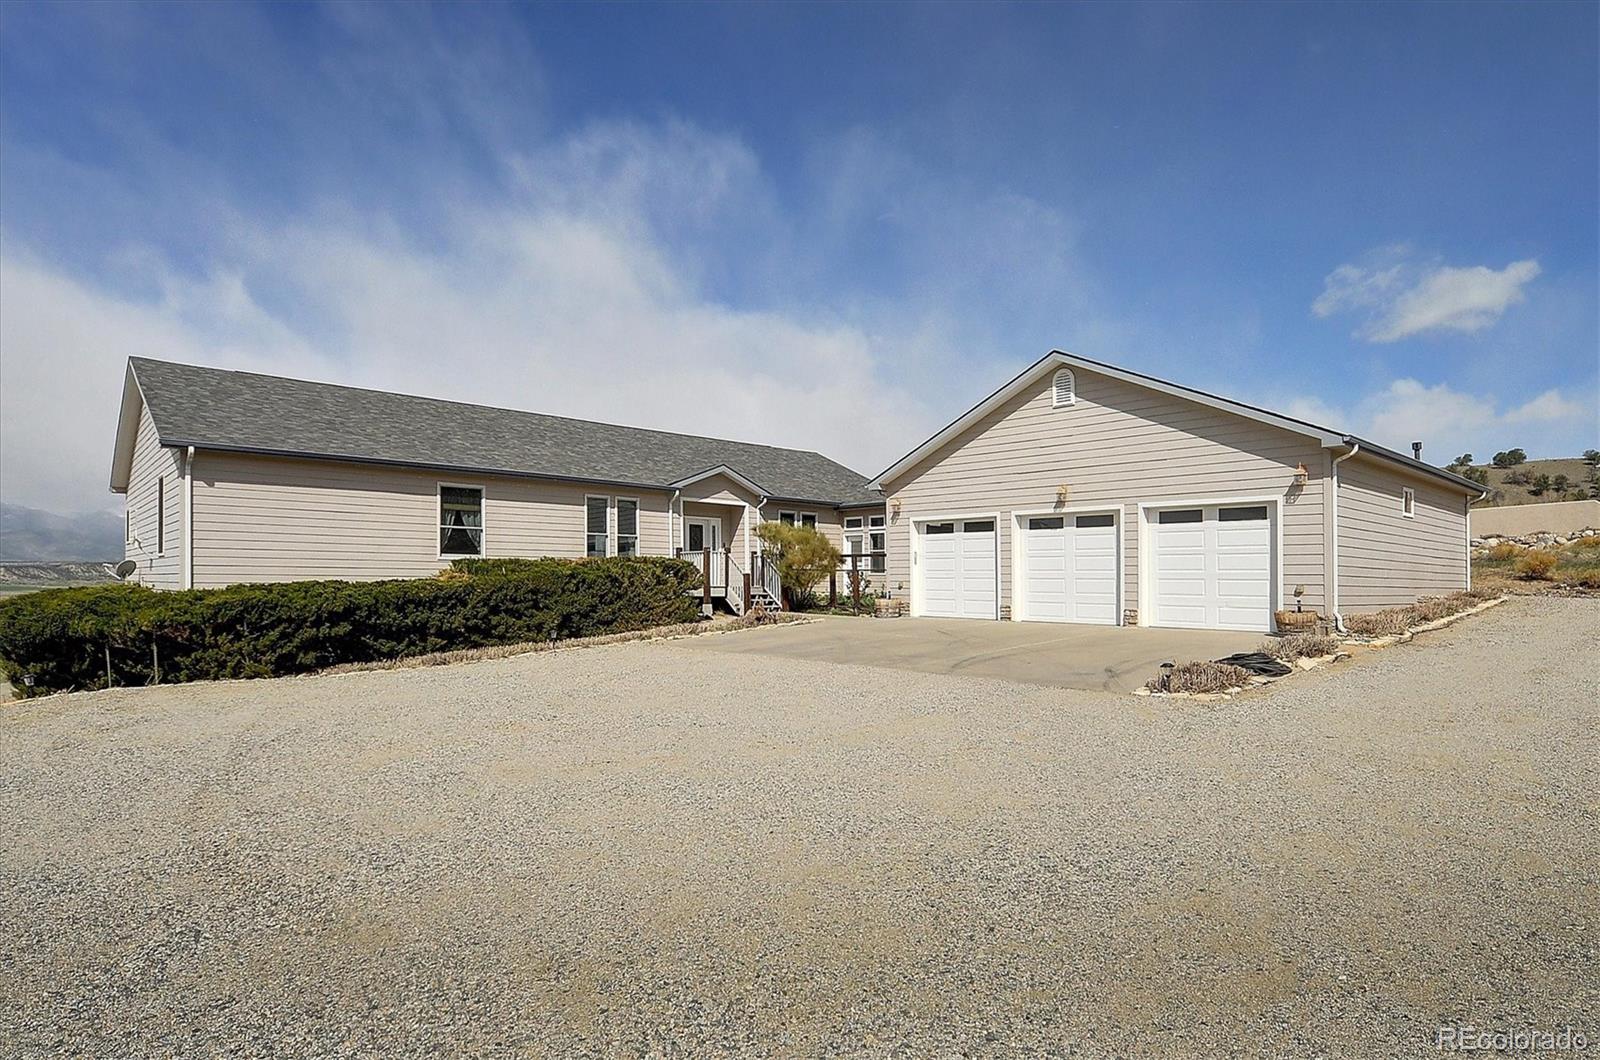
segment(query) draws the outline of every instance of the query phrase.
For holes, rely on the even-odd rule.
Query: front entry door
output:
[[[720,520],[707,518],[685,517],[684,521],[685,551],[701,551],[706,549],[719,550],[721,546],[720,538],[721,528]]]

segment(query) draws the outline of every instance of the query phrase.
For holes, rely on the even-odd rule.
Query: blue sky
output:
[[[1534,455],[1566,455],[1600,443],[1598,11],[1594,4],[593,6],[6,5],[0,27],[0,497],[61,512],[114,506],[105,486],[122,359],[145,354],[815,448],[873,473],[1051,347],[1061,348],[1305,415],[1400,447],[1420,436],[1435,459],[1520,445]]]

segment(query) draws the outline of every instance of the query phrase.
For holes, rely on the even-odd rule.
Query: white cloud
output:
[[[0,271],[0,364],[0,478],[8,501],[61,512],[114,506],[106,487],[123,360],[140,355],[323,379],[617,422],[817,449],[868,474],[880,469],[929,429],[931,415],[884,366],[908,335],[934,348],[941,340],[915,321],[846,322],[824,309],[735,309],[707,295],[653,220],[680,203],[713,213],[717,194],[748,202],[759,174],[737,145],[679,127],[659,141],[624,128],[608,146],[593,129],[562,154],[562,187],[602,189],[594,198],[538,196],[533,203],[499,204],[459,213],[445,241],[418,245],[382,221],[243,227],[222,265],[199,277],[184,275],[151,251],[122,256],[117,265],[140,280],[139,295],[50,265],[9,240]],[[702,159],[709,181],[684,180],[685,155]]]
[[[1338,408],[1316,398],[1297,398],[1284,403],[1286,413],[1325,426],[1343,430],[1409,454],[1411,441],[1423,440],[1426,460],[1443,464],[1463,452],[1472,452],[1481,459],[1494,451],[1519,446],[1532,453],[1553,456],[1572,455],[1595,443],[1588,440],[1599,434],[1596,409],[1553,389],[1506,409],[1493,397],[1459,391],[1445,383],[1430,385],[1405,377],[1359,399],[1348,408]]]
[[[1522,289],[1540,274],[1541,268],[1535,260],[1515,261],[1498,270],[1484,266],[1452,267],[1435,262],[1421,266],[1411,261],[1408,248],[1399,247],[1377,252],[1367,265],[1342,264],[1326,276],[1323,291],[1312,305],[1313,314],[1322,319],[1343,312],[1363,313],[1367,317],[1355,334],[1377,344],[1435,331],[1477,332],[1492,325],[1511,307],[1526,299]]]

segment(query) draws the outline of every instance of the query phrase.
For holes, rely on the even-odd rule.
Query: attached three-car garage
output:
[[[885,592],[909,596],[911,615],[1272,632],[1277,611],[1300,607],[1337,624],[1347,608],[1392,606],[1469,585],[1470,506],[1483,492],[1475,483],[1351,435],[1202,391],[1054,350],[897,461],[868,485],[887,498]]]

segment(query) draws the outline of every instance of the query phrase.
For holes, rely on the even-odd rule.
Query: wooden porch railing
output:
[[[829,607],[837,606],[839,593],[839,578],[842,573],[854,608],[859,609],[861,592],[867,575],[885,573],[887,552],[883,550],[845,553],[840,570],[829,574]]]

